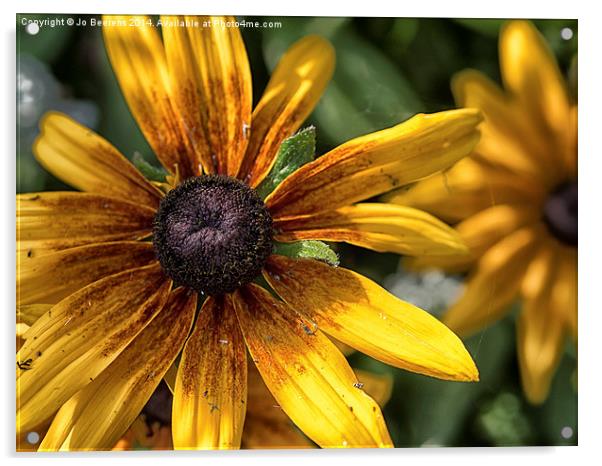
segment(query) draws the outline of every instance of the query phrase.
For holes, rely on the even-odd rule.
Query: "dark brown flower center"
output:
[[[251,281],[259,275],[264,264],[272,249],[272,219],[266,206],[254,190],[239,180],[225,176],[209,175],[189,179],[168,193],[162,201],[155,218],[153,241],[158,258],[164,270],[174,281],[176,285],[184,285],[206,295],[218,295],[230,292]]]
[[[576,246],[578,242],[578,185],[576,181],[563,184],[550,194],[544,206],[544,221],[552,234],[559,240],[567,244]]]

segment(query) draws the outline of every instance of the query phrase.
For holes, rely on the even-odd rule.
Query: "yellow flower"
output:
[[[519,360],[523,386],[528,399],[536,404],[545,400],[555,368],[562,353],[567,333],[577,338],[577,106],[570,102],[565,83],[553,55],[536,29],[527,21],[512,21],[503,28],[500,39],[500,60],[505,92],[479,72],[466,70],[453,79],[453,91],[459,104],[479,108],[486,119],[481,127],[482,137],[472,156],[459,162],[447,172],[430,177],[406,192],[390,193],[389,201],[424,209],[452,223],[457,223],[457,229],[471,249],[471,256],[410,259],[415,267],[437,266],[451,271],[470,270],[467,286],[462,296],[444,316],[444,322],[462,335],[467,335],[497,320],[507,312],[510,304],[520,296],[524,303],[517,327]]]
[[[416,116],[403,124],[347,142],[292,173],[263,201],[254,190],[272,169],[281,143],[298,129],[318,100],[334,69],[334,51],[329,43],[314,35],[295,43],[282,58],[255,109],[251,112],[251,78],[244,44],[237,28],[163,26],[162,36],[142,18],[107,17],[103,31],[107,51],[129,107],[160,162],[170,174],[167,194],[148,180],[106,140],[62,114],[50,113],[41,121],[41,134],[33,146],[37,158],[51,173],[83,192],[49,192],[18,195],[18,244],[17,303],[33,323],[17,356],[17,431],[24,434],[53,419],[40,450],[110,449],[130,426],[178,355],[173,412],[173,444],[178,449],[239,448],[247,406],[247,351],[279,406],[300,430],[321,447],[392,447],[379,406],[365,393],[349,365],[329,336],[393,366],[444,379],[467,381],[478,380],[477,368],[458,337],[427,313],[392,296],[375,283],[357,273],[316,260],[271,254],[273,240],[288,242],[306,239],[344,241],[380,251],[456,254],[466,250],[454,230],[424,212],[396,205],[353,204],[444,169],[471,152],[478,139],[479,111],[468,109]],[[185,20],[164,17],[165,25]],[[193,16],[189,21],[214,21]]]
[[[253,364],[248,366],[247,410],[241,443],[241,448],[252,449],[268,449],[287,448],[300,449],[313,448],[314,446],[299,430],[294,427],[270,393]],[[173,450],[170,422],[166,424],[142,414],[136,420],[124,435],[113,448],[113,450],[130,450],[139,447],[156,450]],[[363,390],[382,406],[389,400],[392,389],[392,377],[388,375],[377,375],[366,371],[356,370],[357,377],[363,385]]]

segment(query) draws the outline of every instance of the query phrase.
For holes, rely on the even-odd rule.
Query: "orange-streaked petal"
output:
[[[565,82],[552,52],[542,36],[529,21],[511,21],[502,28],[500,35],[499,52],[501,73],[505,86],[517,100],[520,107],[528,116],[533,125],[538,125],[539,137],[548,143],[550,162],[561,163],[558,152],[558,144],[565,142],[569,133],[567,129],[570,123],[570,104]]]
[[[102,137],[65,115],[57,112],[50,112],[45,114],[40,123],[41,133],[33,144],[33,151],[38,161],[55,176],[71,186],[83,191],[121,199],[153,208],[158,208],[162,193],[148,181],[118,150]]]
[[[280,145],[284,139],[292,135],[301,125],[316,105],[333,74],[335,63],[335,50],[327,40],[315,35],[310,35],[301,39],[291,46],[281,59],[274,71],[261,99],[253,111],[249,146],[239,173],[239,177],[255,188],[269,172],[275,161]]]
[[[16,320],[17,324],[22,323],[30,327],[43,315],[55,305],[53,304],[31,304],[27,305],[16,306]]]
[[[235,309],[250,353],[264,381],[282,409],[303,432],[322,447],[393,447],[380,408],[361,388],[357,379],[344,357],[320,330],[310,331],[310,323],[285,304],[277,300],[266,290],[253,284],[237,290],[234,296]]]
[[[490,249],[481,257],[466,283],[466,287],[461,297],[444,315],[443,322],[460,335],[468,335],[492,323],[502,316],[507,311],[509,306],[518,296],[525,272],[536,250],[537,242],[544,233],[539,226],[530,226],[520,229],[503,239]]]
[[[58,412],[40,446],[38,451],[53,451],[110,450],[134,421],[150,397],[166,371],[181,349],[192,325],[196,306],[196,294],[180,288],[171,294],[164,308],[97,378],[68,400]]]
[[[172,425],[174,449],[236,449],[240,447],[246,409],[247,375],[246,349],[231,299],[227,294],[221,297],[210,297],[205,301],[196,322],[194,331],[186,343],[178,369],[176,381],[172,416],[175,421]]]
[[[529,179],[517,177],[509,172],[499,170],[471,158],[467,158],[460,161],[448,171],[430,177],[420,182],[408,189],[401,189],[384,196],[383,201],[412,207],[426,211],[450,223],[455,223],[492,206],[502,204],[523,204],[527,203],[536,204],[545,198],[546,193],[540,186]]]
[[[283,181],[265,200],[275,219],[287,216],[311,214],[344,206],[378,195],[433,174],[448,167],[470,153],[478,141],[479,133],[476,128],[481,120],[479,112],[473,109],[461,109],[426,115],[420,114],[399,125],[354,139],[336,148],[314,161],[303,166]]]
[[[200,174],[200,167],[192,165],[196,158],[193,147],[188,136],[188,130],[183,127],[181,117],[173,99],[174,88],[179,85],[175,78],[170,79],[164,47],[157,26],[148,24],[153,20],[144,16],[110,16],[104,16],[103,34],[106,50],[123,94],[131,111],[146,139],[161,163],[170,173],[176,173],[176,167],[183,178]]]
[[[146,267],[117,274],[98,281],[75,293],[57,304],[35,322],[25,336],[26,342],[17,355],[17,361],[20,366],[29,361],[27,370],[17,367],[17,432],[33,428],[53,415],[68,399],[98,376],[138,334],[164,306],[172,283],[165,278],[158,264]]]
[[[276,449],[281,448],[294,449],[311,448],[314,444],[309,440],[296,428],[269,391],[254,364],[250,363],[248,367],[248,382],[247,411],[242,439],[242,447],[246,449]]]
[[[168,17],[162,17],[162,31],[166,56],[173,88],[173,102],[178,111],[183,126],[187,129],[193,148],[193,165],[211,167],[213,172],[233,176],[237,174],[248,143],[247,134],[251,124],[252,86],[250,68],[243,40],[237,26],[226,27],[225,23],[235,23],[234,17]],[[210,27],[200,26],[206,22],[210,23]],[[187,21],[191,26],[183,26]]]
[[[476,262],[486,251],[508,235],[528,224],[538,222],[541,213],[531,205],[507,204],[493,206],[479,212],[456,225],[457,232],[471,251],[469,255],[423,257],[409,258],[403,263],[411,269],[418,269],[437,268],[449,271],[460,271],[465,270]]]
[[[391,252],[410,255],[464,255],[468,253],[468,249],[456,231],[428,213],[412,208],[393,204],[377,203],[362,203],[343,207],[336,210],[303,217],[278,220],[274,225],[277,231],[275,239],[286,242],[306,240],[341,241],[381,252]]]
[[[49,303],[53,304],[91,283],[104,277],[127,270],[144,266],[156,261],[155,253],[152,243],[146,242],[132,242],[124,241],[81,246],[35,257],[24,257],[17,263],[17,304]]]
[[[311,319],[315,326],[339,340],[377,359],[393,366],[444,379],[467,381],[478,381],[478,372],[471,357],[458,337],[434,317],[422,310],[397,298],[372,281],[352,271],[339,267],[333,267],[318,261],[309,259],[291,259],[284,256],[272,255],[265,266],[264,277],[280,297],[294,309]]]
[[[95,194],[71,192],[43,192],[17,195],[16,221],[18,253],[29,257],[87,244],[121,240],[137,240],[150,235],[153,227],[154,209],[127,201]]]

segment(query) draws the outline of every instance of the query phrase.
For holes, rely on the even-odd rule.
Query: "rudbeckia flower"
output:
[[[17,355],[17,432],[26,433],[52,420],[39,450],[111,449],[132,423],[173,363],[177,365],[172,423],[173,444],[176,449],[239,448],[247,406],[247,352],[283,412],[312,440],[322,447],[392,447],[379,405],[367,395],[346,360],[329,336],[392,366],[448,380],[475,381],[479,372],[459,338],[430,314],[400,300],[362,275],[315,258],[310,240],[342,241],[381,251],[455,254],[466,249],[453,229],[428,214],[412,208],[359,202],[446,168],[472,151],[478,139],[479,112],[471,108],[415,117],[405,123],[349,141],[294,171],[273,189],[264,188],[278,164],[282,141],[294,134],[316,104],[334,69],[334,49],[318,36],[308,36],[293,45],[282,58],[255,109],[251,111],[251,77],[244,43],[236,27],[180,27],[184,19],[163,18],[162,35],[143,18],[106,17],[103,31],[106,48],[126,100],[145,137],[168,174],[165,181],[150,182],[108,141],[62,114],[50,113],[43,120],[34,151],[39,162],[55,176],[83,192],[47,192],[18,195],[18,248],[17,302],[23,312],[36,316]]]
[[[241,443],[241,447],[247,449],[276,449],[280,448],[305,449],[315,446],[293,425],[272,396],[253,365],[249,365],[247,400],[247,410]],[[168,413],[172,405],[161,406],[169,401],[164,399],[167,388],[155,391],[151,400],[156,397],[160,400],[155,403],[148,402],[142,413],[113,448],[115,450],[149,449],[156,450],[170,450],[174,448],[171,439],[171,418]],[[354,370],[364,389],[381,407],[389,400],[392,389],[392,377],[388,375],[379,375],[360,370]],[[153,403],[152,410],[147,408]]]
[[[466,257],[438,257],[410,259],[410,265],[420,268],[436,266],[451,271],[469,270],[470,274],[463,294],[444,316],[444,322],[461,335],[466,336],[494,322],[508,312],[510,304],[520,297],[524,305],[517,323],[518,353],[523,386],[527,398],[536,404],[545,400],[555,368],[562,354],[567,336],[577,337],[577,105],[570,101],[566,85],[552,53],[537,30],[527,21],[514,21],[506,24],[501,32],[499,49],[504,91],[479,72],[467,70],[456,76],[451,85],[458,104],[479,108],[486,119],[481,127],[482,137],[472,156],[459,162],[449,170],[420,182],[408,191],[391,193],[385,200],[424,209],[452,223],[472,250]]]

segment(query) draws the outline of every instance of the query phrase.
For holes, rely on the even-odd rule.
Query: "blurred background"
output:
[[[455,107],[449,85],[452,74],[465,68],[476,68],[499,82],[497,41],[500,19],[345,18],[245,18],[273,22],[276,28],[242,29],[251,66],[256,103],[278,59],[293,41],[312,32],[327,37],[335,46],[337,57],[336,72],[325,94],[306,124],[317,127],[317,155],[351,138],[393,125],[418,112],[432,112]],[[396,446],[472,446],[577,445],[577,369],[576,348],[568,343],[546,403],[534,407],[523,398],[518,375],[514,321],[521,304],[517,302],[508,317],[466,341],[481,373],[481,382],[476,384],[445,382],[395,369],[357,353],[348,356],[352,366],[392,377],[393,393],[383,411]],[[100,28],[63,26],[35,28],[23,26],[17,17],[17,192],[70,189],[42,169],[34,159],[30,148],[38,132],[39,118],[48,110],[60,110],[103,135],[129,158],[137,151],[152,160],[152,153],[125,104],[104,50]],[[344,266],[360,272],[382,284],[393,293],[439,316],[462,289],[463,277],[433,272],[414,274],[401,270],[398,255],[374,253],[347,245],[335,245]],[[576,96],[578,22],[574,20],[537,20],[533,21],[550,44]],[[58,18],[62,15],[26,15],[28,19]]]

